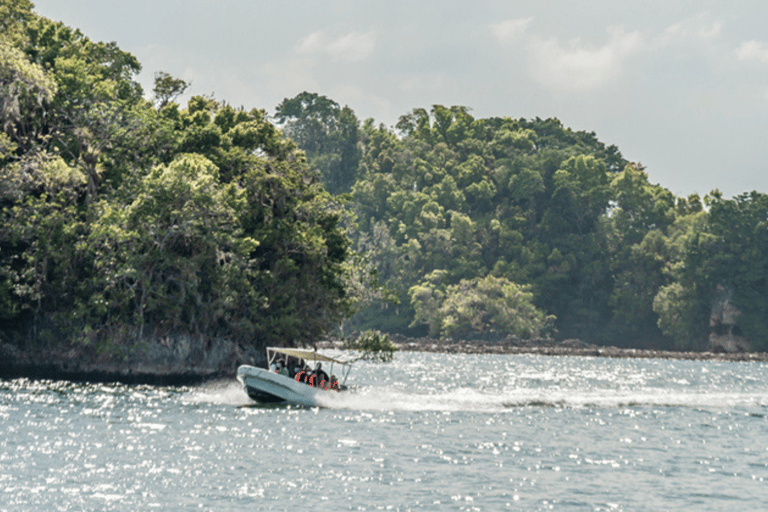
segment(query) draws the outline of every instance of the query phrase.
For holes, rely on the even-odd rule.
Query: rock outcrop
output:
[[[85,344],[72,344],[57,347],[23,350],[9,343],[0,343],[0,377],[5,378],[23,377],[67,380],[181,385],[219,378],[234,378],[238,366],[242,364],[265,365],[265,354],[251,347],[246,347],[226,339],[184,334],[167,334],[162,336],[145,337],[141,342],[123,346],[96,347],[93,342]]]
[[[737,320],[741,313],[733,304],[733,289],[719,285],[717,285],[711,308],[710,319],[709,351],[730,353],[743,352],[748,352],[750,348],[748,341],[741,333],[737,325]]]

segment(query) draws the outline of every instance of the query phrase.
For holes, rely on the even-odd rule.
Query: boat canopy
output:
[[[305,349],[270,347],[267,348],[268,353],[275,353],[315,362],[328,362],[346,365],[350,364],[350,362],[335,359],[313,350]],[[271,355],[269,357],[270,363],[275,356]]]

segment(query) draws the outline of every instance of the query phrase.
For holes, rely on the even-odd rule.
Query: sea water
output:
[[[296,510],[309,507],[319,510],[764,510],[768,504],[768,366],[762,363],[613,359],[519,355],[455,355],[403,352],[390,364],[357,363],[350,376],[351,391],[330,396],[322,408],[259,406],[250,401],[234,379],[192,387],[166,387],[18,380],[0,381],[0,511],[39,510]]]

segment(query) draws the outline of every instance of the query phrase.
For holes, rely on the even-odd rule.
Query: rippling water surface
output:
[[[334,395],[324,408],[261,407],[253,405],[235,381],[185,388],[17,380],[0,382],[0,511],[35,510],[283,510],[310,507],[338,510],[763,510],[768,500],[768,368],[765,364],[524,356],[491,356],[400,353],[392,365],[356,364],[350,377],[351,393]]]

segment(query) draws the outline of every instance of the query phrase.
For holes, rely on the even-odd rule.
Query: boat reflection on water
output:
[[[343,361],[318,352],[315,350],[267,347],[268,370],[244,364],[238,368],[237,377],[251,399],[261,403],[285,403],[313,407],[320,406],[319,399],[328,394],[346,390],[346,382],[351,366],[350,361]],[[338,370],[344,374],[340,383],[334,373],[334,365],[339,365]],[[322,368],[323,363],[329,366],[330,376]]]

